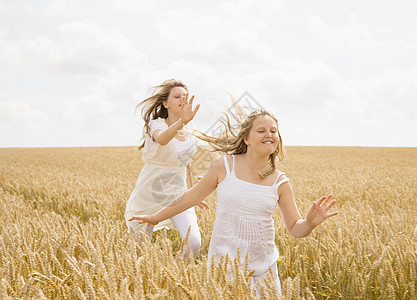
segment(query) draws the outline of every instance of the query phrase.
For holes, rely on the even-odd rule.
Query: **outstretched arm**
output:
[[[181,195],[178,199],[173,201],[170,205],[164,208],[158,212],[154,215],[135,215],[128,221],[137,220],[141,223],[147,223],[155,225],[164,220],[171,218],[171,217],[180,213],[191,207],[200,203],[210,194],[216,189],[218,183],[218,179],[221,172],[222,165],[220,161],[215,161],[204,177],[193,187]]]
[[[335,204],[336,200],[330,201],[332,195],[325,196],[313,203],[312,207],[308,213],[306,219],[302,218],[295,203],[293,191],[290,183],[286,182],[281,185],[278,190],[279,196],[279,205],[284,221],[286,228],[291,235],[297,238],[308,236],[314,228],[328,218],[338,214],[338,212],[328,213],[329,209]]]
[[[191,166],[189,163],[186,168],[186,181],[187,189],[191,189],[193,185],[192,179],[192,175]]]
[[[192,175],[191,166],[192,165],[188,164],[186,170],[186,180],[187,190],[192,188],[193,186]],[[207,209],[209,208],[208,204],[204,201],[203,201],[199,203],[198,202],[198,206],[203,209]]]
[[[161,145],[165,145],[167,144],[175,137],[179,130],[183,128],[183,125],[180,118],[179,120],[175,122],[165,130],[155,130],[152,136],[152,139],[156,142]]]

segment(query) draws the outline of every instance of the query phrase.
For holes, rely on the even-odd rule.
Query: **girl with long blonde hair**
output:
[[[264,110],[258,110],[249,114],[243,121],[234,115],[230,117],[226,114],[225,129],[221,136],[215,137],[200,133],[199,137],[209,143],[214,150],[226,154],[215,161],[200,182],[180,196],[177,200],[167,207],[152,215],[134,215],[130,220],[136,220],[140,223],[156,224],[202,201],[217,188],[217,205],[214,226],[209,248],[208,256],[209,262],[214,258],[216,262],[227,255],[233,259],[239,251],[242,261],[247,253],[249,257],[249,269],[254,270],[252,282],[259,296],[257,278],[262,282],[270,268],[273,273],[277,292],[281,295],[281,288],[277,269],[278,251],[275,245],[275,234],[273,216],[278,205],[281,212],[287,230],[293,237],[300,238],[309,235],[313,229],[327,218],[337,215],[339,212],[329,212],[330,208],[335,204],[335,200],[331,200],[332,195],[324,196],[313,204],[307,215],[303,220],[298,210],[291,185],[287,176],[276,168],[276,160],[283,160],[282,140],[278,128],[278,121],[272,114]],[[231,118],[238,121],[237,126],[231,126]]]
[[[126,204],[125,217],[128,229],[139,236],[143,230],[151,237],[153,231],[163,228],[172,228],[172,224],[177,228],[182,239],[184,239],[189,229],[188,241],[192,252],[196,256],[201,244],[201,238],[194,207],[189,208],[172,216],[155,226],[151,224],[147,225],[131,221],[132,215],[143,214],[152,214],[169,205],[188,189],[192,187],[190,162],[196,150],[196,144],[192,137],[186,130],[199,108],[199,104],[192,108],[194,97],[189,98],[187,85],[178,80],[170,79],[155,87],[151,96],[139,103],[137,107],[142,107],[142,116],[145,122],[143,135],[144,141],[138,148],[142,150],[144,165],[137,180],[136,185]],[[207,204],[203,202],[198,204],[203,208],[207,208]]]

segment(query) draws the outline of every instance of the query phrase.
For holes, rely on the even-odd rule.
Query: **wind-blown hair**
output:
[[[258,174],[262,179],[273,173],[276,169],[276,159],[283,160],[284,158],[282,139],[278,129],[278,120],[273,114],[263,109],[253,111],[246,115],[241,107],[239,107],[235,100],[232,98],[233,105],[236,112],[232,112],[231,109],[227,109],[227,112],[224,112],[225,120],[219,119],[225,130],[218,136],[211,136],[199,131],[194,135],[202,140],[207,142],[213,148],[209,151],[216,152],[222,152],[230,155],[239,154],[243,154],[247,152],[247,146],[244,140],[248,137],[250,132],[257,117],[262,116],[270,116],[276,123],[278,136],[279,138],[277,147],[274,152],[270,155],[268,161],[271,167],[266,171],[262,173],[258,171]],[[232,125],[232,119],[236,124]]]
[[[154,90],[151,96],[142,101],[136,106],[136,110],[141,106],[143,106],[141,112],[142,117],[145,122],[143,135],[142,139],[144,139],[144,135],[150,133],[150,129],[149,125],[150,121],[160,118],[168,118],[168,110],[164,107],[163,102],[167,101],[169,95],[173,87],[182,87],[188,92],[187,86],[181,81],[174,79],[169,79],[157,86],[153,87]],[[140,146],[138,146],[138,150],[142,149],[145,144],[144,140]]]

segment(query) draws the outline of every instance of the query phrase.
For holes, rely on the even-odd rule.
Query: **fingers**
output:
[[[332,213],[331,213],[326,216],[326,218],[329,218],[337,215],[340,213],[337,211]]]
[[[209,205],[204,201],[201,202],[196,205],[196,206],[200,207],[202,209],[207,210],[209,209]]]
[[[312,209],[315,210],[319,208],[320,207],[324,208],[324,209],[326,212],[330,210],[330,209],[336,202],[336,200],[332,200],[326,207],[326,205],[333,196],[334,195],[329,194],[328,196],[324,196],[317,201],[313,203],[313,205]],[[332,215],[333,217],[333,212]]]
[[[325,207],[327,203],[332,197],[332,196],[330,193],[328,196],[324,196],[321,198],[316,202],[314,202],[313,206],[314,208],[318,208],[320,206]],[[332,206],[334,205],[333,200],[330,205],[326,208],[326,211]],[[334,201],[335,203],[335,200]]]
[[[196,205],[202,209],[208,210],[209,208],[208,204],[204,201],[201,202]]]
[[[148,223],[145,221],[145,217],[140,215],[134,215],[129,219],[127,220],[130,221],[136,220],[140,221],[138,222],[139,224]]]
[[[202,209],[207,210],[208,208],[209,207],[203,204],[204,203],[199,203],[198,206],[199,207]]]
[[[331,199],[332,195],[330,193],[327,197],[325,196],[324,196],[319,200],[316,202],[318,206],[319,205],[324,205]]]
[[[319,200],[315,202],[318,206],[321,206],[323,202],[326,198],[326,196],[323,196],[323,197],[319,199]]]
[[[188,100],[189,93],[188,95],[188,93],[184,95],[181,100],[182,104],[188,104],[192,105],[195,97],[195,95],[192,95],[190,99]]]
[[[191,103],[189,104],[192,104],[192,101],[194,97],[194,95],[192,96],[190,100],[188,100],[188,98],[189,94],[187,92],[184,96],[183,95],[181,100],[183,105]]]
[[[188,95],[187,93],[184,97],[183,95],[181,106],[181,111],[182,115],[181,116],[184,120],[185,121],[184,124],[188,124],[187,123],[194,118],[200,107],[200,104],[197,104],[193,111],[192,107],[195,96],[191,96],[190,100],[186,100],[188,99]]]
[[[203,201],[199,204],[203,205],[201,207],[207,210],[209,209],[209,207],[208,203],[207,203],[204,201]]]
[[[141,216],[135,215],[134,215],[129,219],[128,220],[128,221],[139,220],[141,220]]]
[[[333,207],[336,202],[336,200],[335,199],[330,202],[326,207],[326,205],[328,202],[332,197],[332,196],[330,193],[327,197],[323,197],[316,203],[320,203],[320,206],[324,207],[325,211],[327,212],[329,211],[331,207]],[[326,219],[337,215],[340,213],[337,211],[332,213],[327,213],[326,217],[325,217]]]
[[[194,117],[200,107],[200,103],[199,105],[198,103],[193,111],[193,115]]]
[[[336,200],[333,200],[325,209],[327,212],[336,202]]]

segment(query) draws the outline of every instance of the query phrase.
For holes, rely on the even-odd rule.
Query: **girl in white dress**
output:
[[[142,223],[156,224],[202,201],[217,188],[217,206],[213,232],[209,248],[208,257],[210,261],[213,257],[218,263],[219,258],[227,254],[233,259],[240,248],[241,259],[244,260],[245,254],[249,254],[249,269],[254,270],[253,283],[259,295],[256,279],[263,280],[269,269],[272,269],[277,291],[281,295],[281,289],[277,269],[277,262],[279,255],[274,242],[275,236],[274,225],[272,217],[277,206],[279,206],[286,228],[291,235],[297,238],[305,237],[318,225],[329,217],[335,216],[338,212],[329,213],[329,209],[335,204],[335,200],[330,200],[332,195],[324,196],[313,204],[305,219],[301,217],[294,199],[293,191],[288,178],[281,172],[276,169],[276,158],[283,160],[282,140],[278,130],[278,120],[267,111],[262,110],[253,112],[238,126],[239,130],[236,134],[228,120],[224,134],[219,137],[211,137],[203,134],[200,138],[210,143],[214,149],[230,155],[223,156],[214,162],[201,181],[195,186],[183,194],[169,206],[152,215],[135,215],[130,220],[137,220]]]
[[[153,225],[140,224],[129,220],[135,214],[152,214],[167,206],[179,196],[192,186],[190,163],[196,149],[196,143],[186,131],[184,127],[192,120],[199,109],[199,105],[192,109],[194,95],[188,100],[188,90],[185,84],[180,81],[172,79],[164,82],[156,88],[152,96],[141,102],[138,106],[142,106],[142,116],[145,122],[144,131],[144,141],[141,146],[144,165],[137,180],[136,186],[126,204],[125,217],[128,228],[139,236],[144,229],[151,239],[152,231],[164,228],[172,228],[172,224],[177,228],[182,239],[186,237],[189,227],[190,231],[188,240],[192,253],[196,256],[201,244],[201,238],[194,207],[188,208],[169,217],[166,221]],[[200,206],[207,208],[206,202],[201,202]]]

